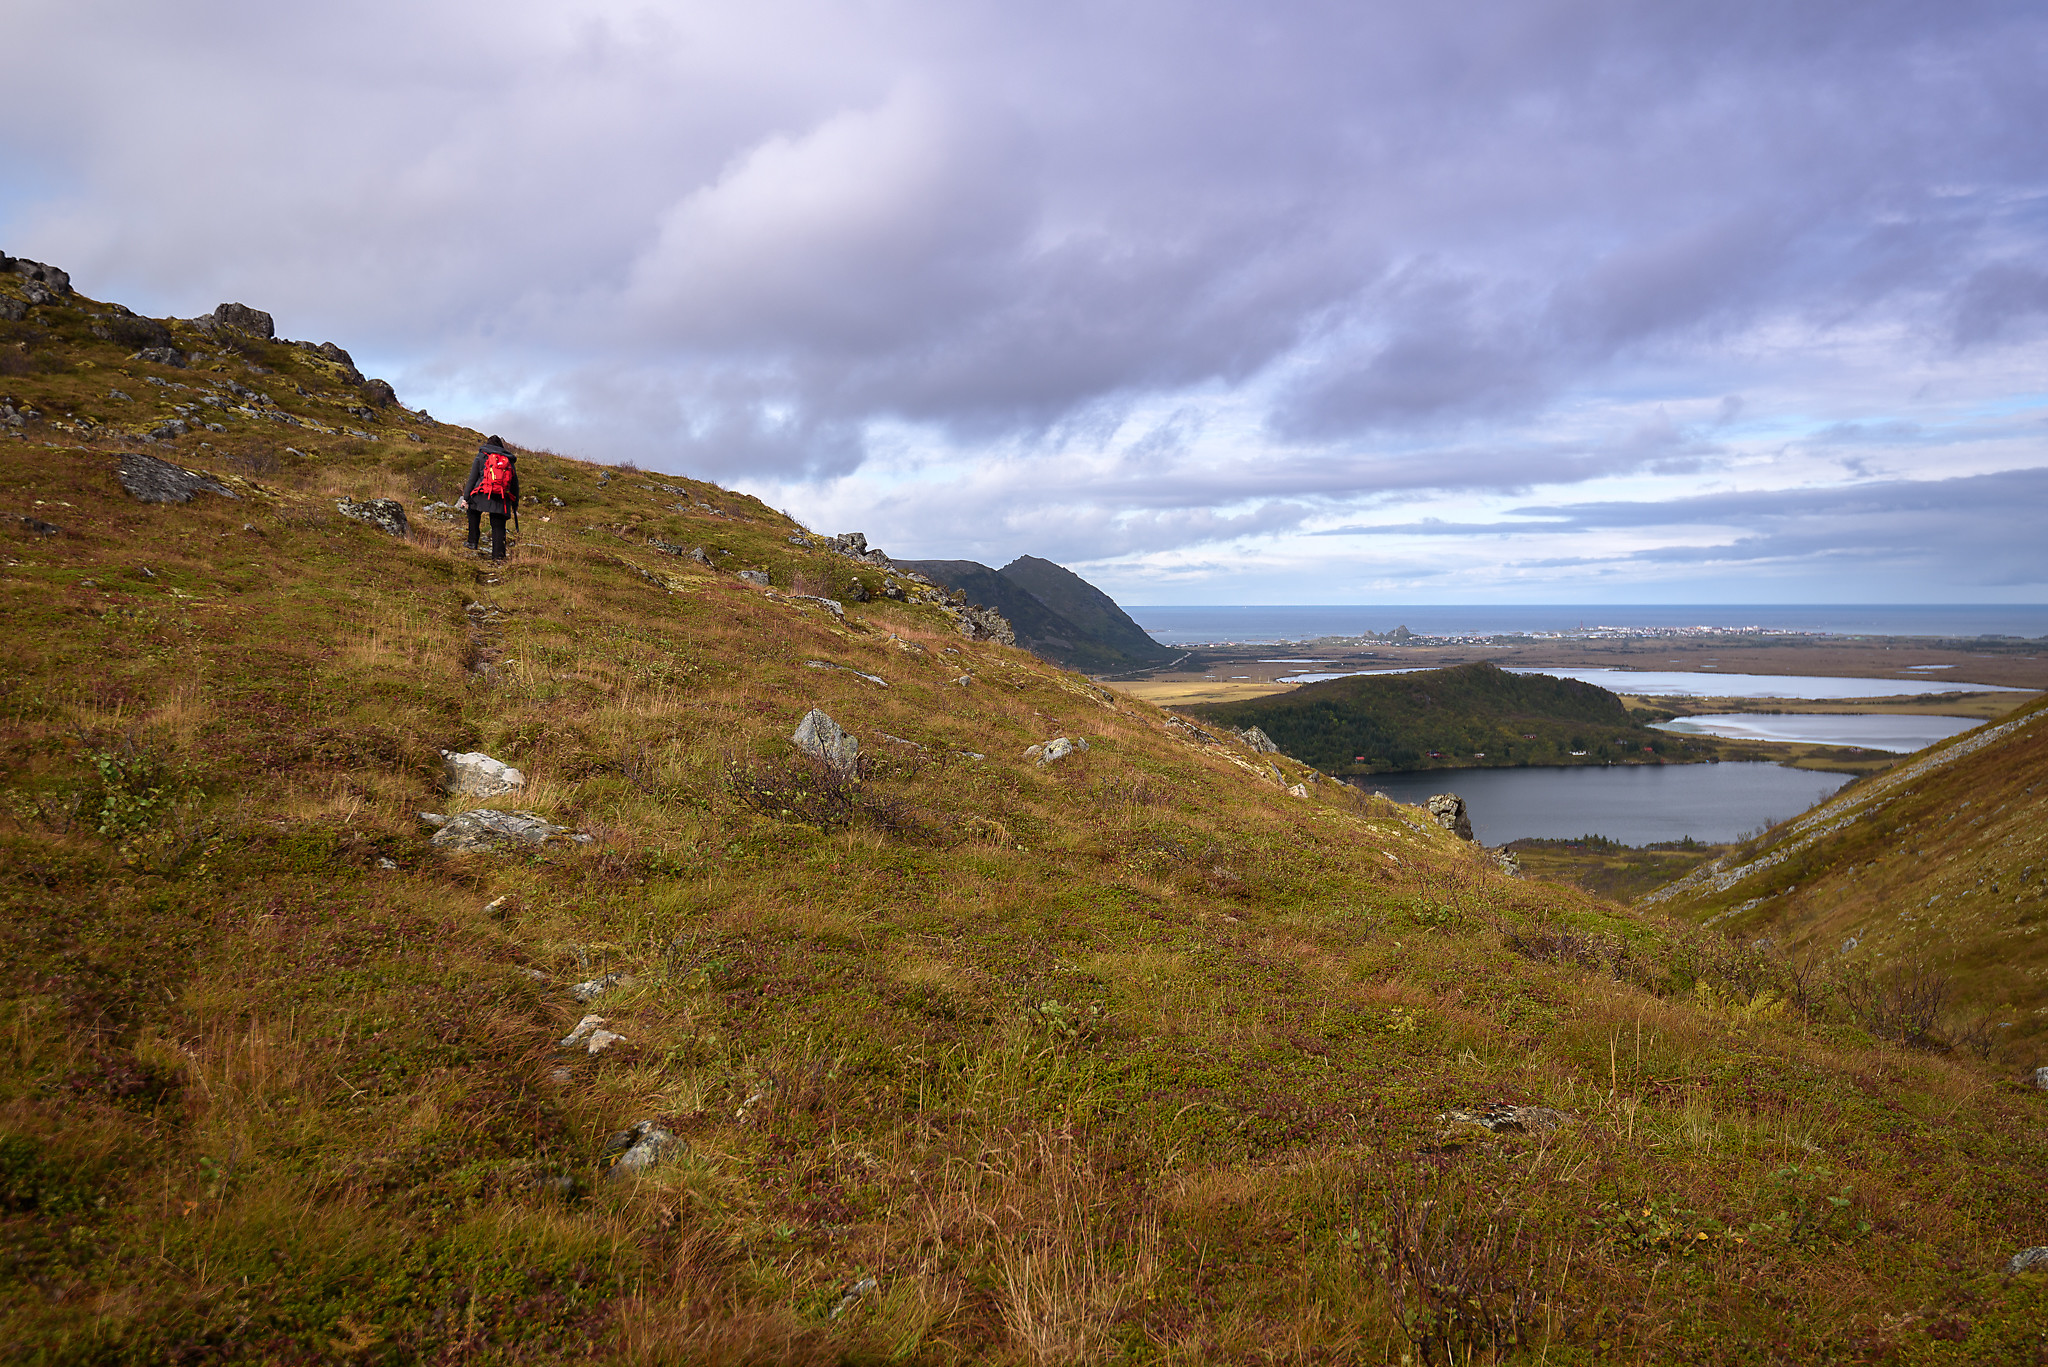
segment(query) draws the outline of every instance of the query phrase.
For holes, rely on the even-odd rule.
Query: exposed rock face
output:
[[[269,340],[275,338],[274,320],[269,313],[238,303],[222,303],[209,315],[198,321],[208,323],[217,328],[226,328],[246,333]]]
[[[397,403],[397,397],[393,388],[386,380],[372,378],[362,382],[363,391],[368,402],[379,408],[389,407]]]
[[[344,498],[337,501],[337,509],[345,517],[374,526],[394,536],[403,538],[409,534],[409,523],[403,506],[395,499],[377,499],[361,501]]]
[[[134,353],[133,359],[180,369],[185,368],[189,361],[185,353],[171,346],[146,347]]]
[[[480,752],[444,752],[444,789],[453,794],[487,797],[496,796],[523,787],[526,781],[522,772]]]
[[[1465,840],[1474,840],[1474,834],[1464,800],[1456,794],[1448,793],[1428,797],[1426,805],[1427,811],[1439,826]]]
[[[743,570],[738,572],[736,577],[742,581],[758,588],[768,588],[770,584],[770,578],[766,572],[754,570]]]
[[[857,772],[859,761],[859,744],[856,738],[846,732],[823,711],[814,708],[804,716],[792,738],[798,749],[823,761],[839,773],[849,776]]]
[[[672,1153],[685,1150],[688,1146],[670,1131],[651,1119],[641,1121],[611,1136],[606,1145],[606,1152],[618,1154],[611,1170],[612,1177],[641,1173]]]
[[[1279,753],[1280,749],[1258,726],[1251,726],[1235,732],[1251,749],[1258,753]]]
[[[28,304],[23,300],[0,295],[0,320],[17,322],[22,321],[27,317]]]
[[[588,843],[590,836],[571,832],[548,822],[533,812],[478,809],[460,814],[446,821],[431,839],[431,846],[451,852],[468,852],[498,850],[517,845],[540,846],[558,838]]]
[[[2032,1081],[2037,1088],[2048,1091],[2048,1065],[2033,1070]]]
[[[2034,1246],[2021,1251],[2012,1257],[2005,1268],[2009,1275],[2036,1268],[2048,1270],[2048,1246]]]
[[[123,488],[135,498],[146,503],[187,503],[199,492],[208,492],[231,498],[239,497],[226,487],[208,476],[144,454],[131,453],[122,455],[118,478]]]

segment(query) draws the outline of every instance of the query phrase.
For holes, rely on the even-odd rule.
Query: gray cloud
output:
[[[164,315],[238,298],[274,310],[288,334],[336,339],[442,411],[585,454],[824,493],[888,466],[896,429],[979,476],[841,498],[939,548],[1051,535],[1082,552],[1135,554],[1295,533],[1320,517],[1430,490],[1509,492],[1616,478],[1659,480],[1675,516],[1710,516],[1687,497],[1742,444],[1745,423],[1819,432],[1847,469],[1940,467],[1941,405],[1990,375],[2035,373],[2048,341],[2048,140],[2048,15],[2024,3],[1489,0],[1456,10],[1393,3],[1032,5],[766,0],[750,5],[438,0],[307,9],[231,0],[26,0],[8,20],[22,60],[0,88],[0,246],[68,266],[86,291]]]

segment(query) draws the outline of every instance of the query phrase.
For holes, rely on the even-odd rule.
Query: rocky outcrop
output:
[[[1236,731],[1235,734],[1257,753],[1279,753],[1280,749],[1260,728],[1254,725]]]
[[[2048,1272],[2048,1246],[2034,1246],[2022,1250],[2011,1258],[2006,1265],[2006,1272],[2011,1275],[2037,1268]]]
[[[369,403],[380,408],[387,408],[396,404],[397,398],[394,388],[385,380],[374,378],[362,381],[362,388],[365,396]]]
[[[198,492],[208,492],[233,499],[240,497],[211,477],[141,453],[129,453],[122,456],[118,474],[119,482],[130,495],[145,503],[188,503]]]
[[[792,737],[793,742],[799,750],[822,761],[840,774],[851,776],[857,773],[859,764],[859,742],[823,711],[814,708],[804,716]]]
[[[59,296],[69,296],[73,291],[68,273],[56,267],[22,258],[11,258],[0,252],[0,273],[10,273],[36,285],[42,286],[45,292]]]
[[[393,499],[376,499],[360,501],[344,498],[337,500],[336,507],[342,516],[376,527],[393,536],[402,538],[409,535],[409,525],[403,505]]]
[[[1460,839],[1469,841],[1474,839],[1474,833],[1464,800],[1454,793],[1432,795],[1427,799],[1426,808],[1429,814],[1441,828],[1454,834]]]
[[[954,618],[960,634],[972,641],[991,641],[1008,646],[1016,645],[1016,637],[1011,623],[995,609],[968,604],[947,609]]]
[[[497,796],[524,787],[524,774],[481,752],[457,752],[441,751],[444,761],[443,787],[451,794],[484,797]]]
[[[870,564],[887,565],[891,562],[884,553],[867,545],[865,535],[860,532],[849,532],[830,537],[819,538],[816,543],[820,547]]]
[[[89,328],[93,335],[138,352],[150,349],[168,349],[172,347],[172,334],[161,321],[124,313],[116,315],[93,315]],[[180,354],[178,364],[182,366],[184,357]]]
[[[227,329],[270,340],[275,338],[274,321],[270,313],[238,303],[222,303],[210,314],[193,321],[215,329]]]

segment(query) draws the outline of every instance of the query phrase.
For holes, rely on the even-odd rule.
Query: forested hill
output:
[[[1692,758],[1683,738],[1655,731],[1632,719],[1618,696],[1589,683],[1539,674],[1516,674],[1484,661],[1433,671],[1356,676],[1306,685],[1290,692],[1243,701],[1190,707],[1187,711],[1234,728],[1259,727],[1288,755],[1338,776],[1434,768],[1601,764],[1631,759]]]

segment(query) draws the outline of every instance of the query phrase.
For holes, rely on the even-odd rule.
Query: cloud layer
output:
[[[832,529],[856,525],[903,554],[1053,555],[1137,601],[1330,601],[1421,586],[1583,600],[1620,575],[1654,591],[1807,601],[1848,582],[1861,598],[2041,597],[2048,556],[2000,507],[1934,513],[1968,477],[2021,479],[2047,465],[2048,17],[2032,4],[1503,0],[1449,8],[1391,3],[847,4],[383,3],[315,10],[202,0],[170,9],[133,0],[30,0],[9,26],[22,53],[0,93],[0,247],[66,265],[89,292],[167,315],[237,298],[271,309],[291,335],[336,338],[392,376],[408,398],[542,445],[744,483]],[[1517,514],[1544,507],[1630,509],[1623,522]],[[1896,515],[1828,517],[1881,489]]]

